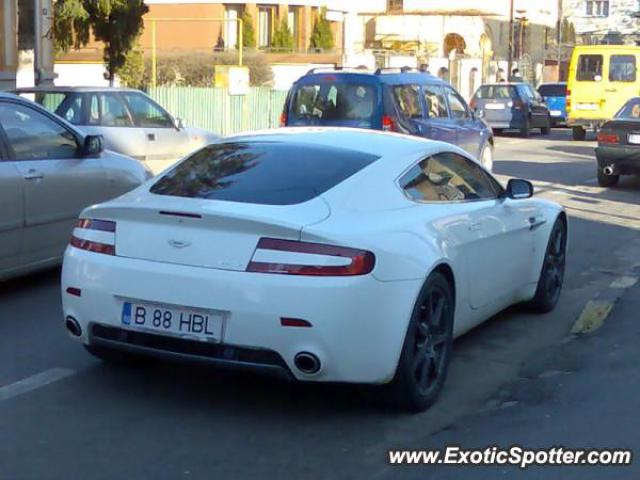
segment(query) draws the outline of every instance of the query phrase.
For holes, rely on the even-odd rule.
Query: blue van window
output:
[[[397,85],[392,88],[395,100],[399,108],[403,114],[410,118],[422,118],[423,115],[421,102],[420,101],[419,86],[415,85],[410,85]]]
[[[290,117],[294,122],[307,120],[324,121],[332,121],[351,120],[371,122],[376,108],[377,98],[375,86],[357,83],[320,81],[316,84],[306,84],[298,86],[293,95],[292,108],[290,112]]]
[[[442,88],[438,86],[426,85],[422,87],[426,105],[428,118],[448,118],[448,114],[445,97]]]

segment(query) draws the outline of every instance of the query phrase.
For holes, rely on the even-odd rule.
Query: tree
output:
[[[330,23],[326,18],[326,9],[324,9],[316,20],[310,40],[310,44],[312,48],[323,50],[332,50],[334,47],[334,41],[333,34]]]
[[[245,9],[243,13],[241,18],[243,23],[242,25],[243,41],[243,47],[248,48],[255,48],[256,44],[254,26],[252,17],[249,12]]]
[[[95,39],[104,43],[103,57],[107,68],[107,77],[112,85],[116,73],[124,66],[127,59],[127,55],[133,48],[143,29],[143,15],[148,12],[148,7],[144,4],[144,0],[59,0],[55,3],[54,12],[54,42],[57,48],[66,52],[70,47],[78,48],[88,43],[92,32]]]
[[[294,39],[291,31],[288,26],[287,18],[283,17],[278,27],[274,33],[272,41],[271,46],[281,51],[292,51],[294,47]]]

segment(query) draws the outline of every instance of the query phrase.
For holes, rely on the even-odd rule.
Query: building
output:
[[[564,0],[563,15],[571,21],[575,29],[577,44],[599,44],[604,43],[640,45],[639,19],[640,15],[640,2],[636,0]]]

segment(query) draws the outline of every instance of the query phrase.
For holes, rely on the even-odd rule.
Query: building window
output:
[[[609,0],[586,0],[586,16],[607,17],[609,14]]]
[[[387,0],[387,7],[388,11],[402,11],[403,9],[403,0]]]
[[[225,20],[224,35],[225,45],[227,49],[236,49],[238,46],[238,23],[237,21],[240,16],[239,11],[239,6],[225,6],[225,14],[224,16]]]
[[[267,48],[271,45],[271,41],[273,25],[273,15],[274,7],[259,7],[258,14],[258,48]]]

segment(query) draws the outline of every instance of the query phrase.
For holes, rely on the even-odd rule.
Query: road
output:
[[[572,142],[568,131],[556,130],[548,138],[535,135],[528,139],[509,136],[497,137],[495,170],[503,180],[511,176],[532,179],[540,196],[565,204],[570,217],[569,259],[565,287],[557,310],[540,317],[514,308],[500,314],[455,342],[455,355],[444,392],[434,408],[417,416],[389,412],[361,397],[359,390],[331,385],[299,385],[251,375],[239,375],[181,366],[161,365],[125,369],[103,364],[86,354],[63,330],[57,270],[0,284],[0,479],[136,479],[269,478],[322,479],[462,478],[479,472],[473,468],[400,467],[387,465],[389,448],[438,448],[446,444],[507,446],[519,439],[529,446],[612,447],[638,444],[638,434],[615,427],[618,391],[598,396],[587,406],[583,398],[601,390],[609,368],[630,368],[628,348],[625,360],[594,371],[593,375],[578,376],[593,355],[610,355],[607,349],[638,338],[637,327],[627,318],[638,310],[626,305],[640,265],[640,181],[625,177],[618,190],[597,187],[592,142]],[[608,424],[599,437],[579,422],[595,415]],[[637,467],[617,467],[615,478],[639,478]],[[527,470],[535,478],[560,478],[557,469]],[[516,478],[514,467],[506,467],[487,478]],[[569,400],[559,400],[556,384],[571,384]],[[617,314],[628,320],[617,323],[629,329],[628,335],[610,326]],[[561,479],[581,478],[585,471],[562,470]],[[589,334],[569,334],[579,317],[578,331],[604,326]],[[618,303],[606,320],[596,309]],[[614,389],[623,390],[626,382],[618,376]]]

